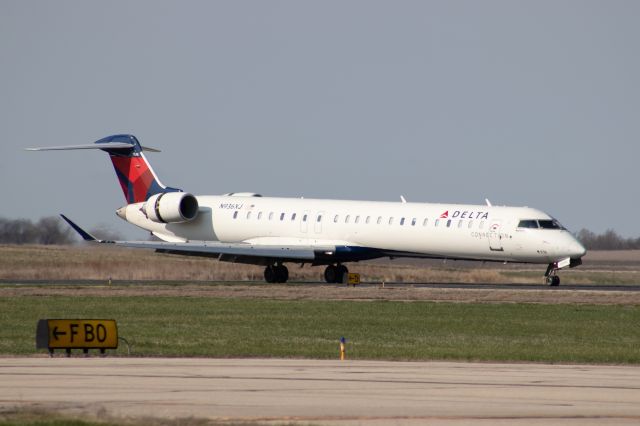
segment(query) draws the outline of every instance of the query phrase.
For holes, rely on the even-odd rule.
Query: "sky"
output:
[[[136,239],[142,234],[113,214],[126,203],[107,155],[99,151],[25,152],[24,147],[90,143],[110,134],[134,133],[143,144],[163,150],[147,156],[163,183],[198,195],[246,191],[275,196],[399,201],[402,194],[408,201],[483,204],[486,197],[495,205],[531,206],[553,215],[573,232],[585,227],[599,233],[611,228],[626,237],[639,237],[638,160],[640,152],[640,1],[169,1],[55,1],[4,0],[0,2],[0,184],[0,217],[34,219],[64,213],[86,228],[102,226]]]

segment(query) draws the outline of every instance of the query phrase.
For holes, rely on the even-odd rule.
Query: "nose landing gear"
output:
[[[553,263],[551,265],[550,263],[545,274],[546,283],[550,286],[554,287],[560,285],[560,278],[557,274],[557,264]]]
[[[560,277],[556,275],[551,275],[547,277],[546,276],[546,281],[549,286],[559,286],[560,284]]]

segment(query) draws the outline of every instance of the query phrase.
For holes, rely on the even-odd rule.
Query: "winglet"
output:
[[[79,226],[62,214],[59,215],[83,238],[83,240],[87,241],[98,242],[103,242],[102,240],[98,240],[92,235],[87,232],[81,228]]]

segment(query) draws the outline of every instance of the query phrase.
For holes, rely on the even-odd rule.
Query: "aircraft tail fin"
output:
[[[56,150],[99,149],[109,154],[117,176],[128,204],[142,202],[156,194],[170,192],[182,192],[182,190],[165,186],[161,183],[142,151],[159,152],[155,149],[141,146],[136,137],[132,135],[121,134],[106,137],[97,141],[93,144],[34,148],[26,149],[33,151]]]

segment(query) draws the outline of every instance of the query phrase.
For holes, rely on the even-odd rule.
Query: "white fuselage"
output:
[[[131,204],[119,210],[118,215],[133,224],[151,232],[165,241],[218,241],[226,243],[250,243],[256,245],[274,245],[339,246],[371,248],[407,255],[442,258],[484,260],[549,264],[565,259],[578,259],[586,253],[584,248],[566,229],[551,229],[518,227],[522,220],[554,220],[548,215],[533,208],[475,205],[357,201],[280,198],[226,195],[222,196],[198,196],[199,210],[198,216],[190,222],[164,224],[153,222],[146,217],[141,208],[143,203]]]

